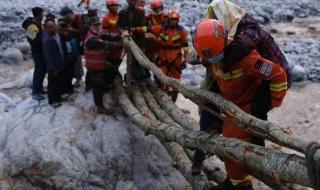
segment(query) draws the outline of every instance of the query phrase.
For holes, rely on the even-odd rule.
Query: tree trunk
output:
[[[215,187],[216,184],[208,181],[206,177],[203,173],[195,177],[192,176],[190,170],[191,166],[191,162],[186,155],[186,154],[181,146],[175,143],[163,142],[164,146],[174,160],[174,165],[181,173],[192,185],[194,190],[209,190]],[[121,106],[126,113],[138,126],[143,125],[149,125],[149,123],[157,123],[160,125],[162,124],[156,120],[153,120],[147,117],[151,115],[151,118],[155,118],[152,112],[148,109],[141,93],[137,87],[133,86],[133,90],[132,92],[135,100],[140,111],[146,112],[148,116],[142,115],[134,105],[130,101],[128,97],[124,92],[124,89],[122,89],[120,80],[116,78],[115,83],[116,88],[117,86],[116,93],[117,97],[119,98],[119,102]],[[149,131],[144,131],[147,133]],[[173,126],[176,127],[178,126]]]
[[[142,115],[154,121],[158,121],[157,120],[155,116],[150,110],[144,99],[142,94],[139,89],[136,85],[133,85],[132,88],[132,98],[134,103]]]
[[[241,124],[249,130],[249,131],[257,136],[267,139],[282,146],[284,146],[296,150],[300,152],[305,153],[306,149],[310,142],[294,137],[292,137],[285,133],[283,129],[279,126],[273,123],[261,120],[254,117],[248,114],[243,111],[238,107],[232,103],[224,99],[220,95],[204,90],[200,89],[196,89],[188,85],[182,84],[178,80],[165,76],[158,67],[149,61],[148,59],[133,41],[128,39],[124,39],[124,45],[129,48],[135,57],[141,65],[150,70],[156,75],[159,80],[165,84],[177,89],[181,93],[185,96],[196,102],[203,101],[207,101],[211,102],[225,114],[233,117],[235,121]]]
[[[150,93],[149,89],[148,89],[144,86],[140,88],[142,89],[141,90],[145,100],[152,111],[156,116],[159,120],[167,124],[174,125],[181,128],[181,126],[179,125],[164,111],[162,109],[155,99],[153,95]]]
[[[161,107],[179,124],[184,128],[190,130],[196,130],[200,129],[199,123],[197,122],[193,119],[187,116],[176,104],[172,102],[171,98],[154,84],[155,83],[148,79],[147,84],[149,88],[149,89],[152,93]]]

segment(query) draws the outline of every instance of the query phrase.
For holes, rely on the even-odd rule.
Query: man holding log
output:
[[[227,37],[228,35],[223,24],[217,20],[211,19],[207,19],[199,23],[197,27],[194,39],[194,46],[197,53],[200,57],[203,65],[208,68],[208,71],[212,72],[212,76],[211,80],[215,83],[222,97],[234,103],[244,111],[250,114],[252,113],[252,104],[254,96],[260,85],[263,81],[270,81],[271,108],[280,106],[287,90],[287,79],[285,70],[278,64],[264,58],[259,54],[257,50],[253,48],[251,52],[241,60],[225,67],[224,62],[220,61],[224,58],[224,50],[228,47],[229,43]],[[226,158],[225,162],[228,178],[221,188],[222,189],[248,190],[252,189],[250,170],[243,165]],[[223,122],[223,135],[231,138],[235,138],[252,143],[252,135],[232,121],[233,115],[227,115],[228,120]],[[193,174],[195,175],[201,171],[201,167],[204,157],[195,156],[193,162]],[[255,46],[244,36],[239,44],[244,48],[249,49]]]

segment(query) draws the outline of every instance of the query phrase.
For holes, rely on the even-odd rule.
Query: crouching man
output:
[[[114,79],[118,73],[117,67],[113,65],[108,62],[108,53],[107,49],[112,49],[111,45],[106,42],[102,40],[101,35],[102,29],[101,24],[99,18],[95,17],[90,20],[90,24],[89,31],[86,37],[84,45],[85,45],[85,56],[86,66],[91,77],[92,83],[94,100],[97,110],[97,114],[112,114],[113,111],[104,107],[103,102],[103,97],[104,93],[110,89]]]

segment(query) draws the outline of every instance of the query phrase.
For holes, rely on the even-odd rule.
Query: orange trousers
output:
[[[223,125],[223,135],[226,137],[234,138],[247,142],[251,143],[251,134],[244,129],[233,122],[225,121]],[[224,164],[225,162],[225,167],[228,175],[230,179],[237,180],[241,180],[239,181],[246,179],[250,172],[248,168],[244,165],[234,161],[230,159],[225,159]]]
[[[166,76],[176,79],[180,80],[181,79],[182,69],[182,64],[183,64],[181,59],[177,59],[175,62],[171,62],[171,63],[161,60],[160,61],[158,65],[159,67]],[[176,89],[172,89],[166,85],[162,84],[160,84],[159,87],[164,91],[171,97],[173,102],[176,102],[178,94],[178,92]]]

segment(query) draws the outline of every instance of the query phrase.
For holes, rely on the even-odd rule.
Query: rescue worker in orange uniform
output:
[[[203,63],[212,73],[212,79],[216,84],[222,97],[232,102],[248,114],[252,113],[252,104],[253,98],[260,85],[263,81],[270,81],[271,104],[271,108],[280,106],[287,90],[287,80],[285,70],[278,64],[263,58],[255,48],[246,56],[241,60],[226,67],[222,61],[225,49],[228,45],[227,35],[224,27],[222,23],[213,19],[208,19],[203,21],[197,26],[194,39],[194,46],[197,53],[201,58]],[[252,190],[250,171],[243,165],[230,159],[225,159],[225,167],[229,178],[221,185],[221,189],[240,190]],[[236,138],[247,142],[252,143],[252,135],[242,127],[233,122],[228,120],[223,122],[223,134],[225,137]],[[248,48],[255,45],[249,41],[243,40],[240,45],[244,48]],[[202,164],[202,160],[193,159],[193,169]],[[231,116],[227,116],[230,120],[232,119]]]
[[[117,68],[107,62],[108,58],[108,54],[107,49],[113,48],[107,42],[103,41],[101,35],[102,27],[99,18],[95,17],[96,18],[91,18],[89,31],[86,37],[84,45],[85,45],[85,56],[86,66],[91,77],[91,84],[92,82],[94,100],[97,110],[97,114],[112,114],[112,110],[104,107],[103,102],[103,96],[105,91],[109,90],[112,83],[118,72]]]
[[[152,12],[146,16],[147,22],[148,22],[148,26],[161,25],[165,24],[167,20],[167,15],[163,12],[164,6],[163,1],[161,0],[152,0],[151,4],[150,5]]]
[[[102,23],[103,31],[105,37],[104,40],[115,42],[122,43],[121,38],[121,32],[119,28],[117,27],[118,15],[118,9],[119,5],[118,0],[107,0],[106,2],[106,6],[109,11],[109,13],[102,19]],[[111,56],[109,60],[109,61],[118,66],[120,65],[122,60],[123,54],[123,49],[119,48],[115,49],[114,49],[110,52]]]
[[[147,24],[150,27],[163,25],[167,23],[167,15],[163,12],[164,6],[163,1],[161,0],[152,0],[150,7],[152,12],[150,13],[146,16]],[[145,53],[149,60],[153,62],[157,62],[159,55],[158,56],[160,49],[160,44],[156,41],[155,36],[151,35],[147,35],[151,33],[147,33],[146,36],[146,49]]]
[[[160,42],[161,46],[159,53],[159,59],[157,64],[164,74],[168,76],[179,80],[181,77],[182,71],[186,66],[185,60],[189,52],[188,39],[188,33],[183,27],[179,25],[180,13],[176,10],[170,10],[168,14],[168,22],[164,25],[151,27],[151,32],[155,34],[158,41]],[[177,100],[178,91],[166,85],[160,84],[161,88],[170,95],[174,103]]]

